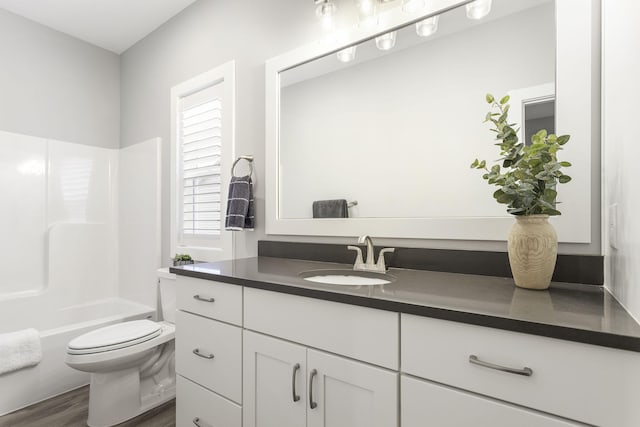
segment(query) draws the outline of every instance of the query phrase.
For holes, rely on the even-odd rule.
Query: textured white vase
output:
[[[530,215],[528,216],[516,216],[516,221],[510,231],[508,239],[508,254],[512,272],[517,287],[540,290],[548,288],[554,271],[557,255],[557,236],[554,228],[548,221],[548,215]]]

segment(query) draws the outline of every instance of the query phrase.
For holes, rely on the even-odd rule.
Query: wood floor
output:
[[[89,388],[86,386],[36,404],[10,414],[0,417],[0,427],[85,427],[88,413]],[[118,427],[175,427],[175,399],[138,417],[118,425]]]

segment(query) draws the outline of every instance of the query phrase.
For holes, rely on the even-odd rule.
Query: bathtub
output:
[[[94,329],[122,321],[155,317],[155,309],[150,307],[119,298],[111,298],[54,310],[55,304],[44,304],[40,298],[20,298],[11,300],[0,301],[0,333],[12,332],[27,328],[36,328],[40,333],[44,358],[38,366],[0,375],[0,416],[89,383],[90,374],[70,369],[64,362],[67,344],[73,338]]]

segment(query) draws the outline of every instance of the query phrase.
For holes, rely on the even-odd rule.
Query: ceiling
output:
[[[0,0],[0,7],[18,15],[108,50],[120,54],[177,14],[196,0]]]

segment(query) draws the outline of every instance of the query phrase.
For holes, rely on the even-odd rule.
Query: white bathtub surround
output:
[[[0,415],[89,383],[89,375],[67,367],[64,362],[66,345],[73,338],[97,328],[128,320],[154,317],[156,282],[155,271],[159,266],[158,252],[160,220],[157,207],[159,180],[158,140],[131,147],[123,155],[119,150],[94,147],[0,131],[0,200],[10,208],[0,210],[0,235],[3,239],[0,258],[7,260],[0,268],[0,335],[32,327],[39,331],[42,342],[42,362],[35,367],[4,374],[0,383]],[[126,268],[119,272],[119,246],[128,250]],[[119,184],[128,197],[120,201]],[[124,218],[123,233],[119,233],[119,217]],[[123,203],[132,203],[130,211],[123,207]],[[121,171],[126,180],[118,180]],[[143,185],[151,189],[149,195]]]
[[[42,350],[38,331],[32,328],[28,328],[20,331],[10,333],[0,334],[0,375],[36,365],[42,360]]]
[[[117,180],[118,194],[118,281],[118,296],[143,304],[156,307],[156,271],[161,265],[161,140],[157,137],[119,150],[119,156]]]

